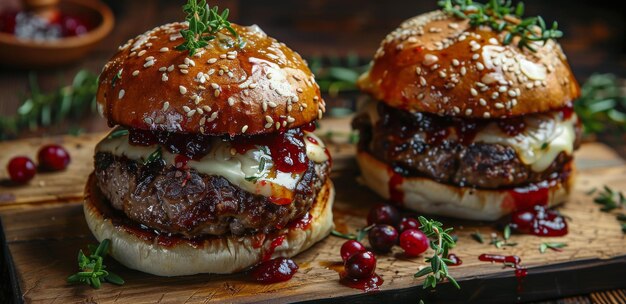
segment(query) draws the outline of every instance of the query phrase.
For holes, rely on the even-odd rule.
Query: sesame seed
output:
[[[165,47],[164,47],[160,49],[160,52],[168,52],[169,50],[169,48]]]
[[[490,118],[491,116],[492,115],[488,112],[485,112],[483,115],[484,118]]]
[[[194,110],[190,110],[187,114],[187,117],[193,117],[191,116],[195,115],[196,111],[195,108]]]
[[[159,68],[160,73],[161,72],[163,72],[167,71],[167,68],[166,67],[163,67]]]
[[[473,55],[472,56],[472,60],[477,60],[481,57],[480,56],[479,54],[475,54]]]
[[[289,123],[293,123],[295,120],[296,119],[290,116],[287,117],[287,122]]]
[[[179,90],[182,95],[183,93],[183,95],[187,93],[187,88],[183,86],[179,86]]]
[[[424,59],[423,64],[426,66],[430,66],[437,62],[440,59],[436,56],[431,54],[426,54],[424,57]]]
[[[144,122],[147,124],[151,125],[153,122],[152,118],[148,117],[146,117],[145,119],[144,117]]]
[[[184,63],[191,66],[195,66],[195,62],[191,59],[189,58],[185,58],[184,62],[186,62]]]
[[[248,125],[244,125],[241,130],[242,133],[245,133],[248,129]]]
[[[273,75],[272,73],[269,73],[265,76],[269,79],[272,79]]]
[[[273,124],[274,122],[273,118],[268,115],[267,116],[266,114],[265,119],[268,123]]]
[[[207,61],[208,64],[212,64],[216,62],[217,62],[217,58],[212,58],[208,60]]]
[[[143,66],[145,67],[143,68],[149,68],[147,67],[153,66],[155,61],[153,60],[151,61],[146,62]]]
[[[205,125],[207,118],[208,117],[204,116],[200,119],[199,124],[200,125]]]
[[[476,68],[480,71],[484,70],[484,65],[482,63],[478,62],[476,65]]]
[[[218,89],[221,87],[216,83],[212,83],[210,84],[213,89]]]
[[[184,69],[180,69],[180,72],[183,74],[187,74],[190,72],[188,70]]]
[[[257,83],[250,83],[248,87],[251,89],[253,89],[257,87]]]
[[[460,114],[460,108],[456,106],[453,107],[454,112],[458,114],[459,112]]]
[[[235,98],[231,97],[230,96],[227,100],[229,105],[232,106],[233,106],[235,102]]]
[[[202,109],[206,112],[210,112],[212,110],[210,106],[206,105],[202,106]]]
[[[499,93],[497,92],[493,92],[491,96],[492,99],[497,99],[499,97]]]
[[[425,78],[420,76],[419,80],[421,85],[424,86],[426,86],[427,83]]]
[[[150,57],[146,57],[145,60],[146,61],[153,61],[155,59],[154,56],[148,56]]]
[[[125,90],[123,89],[122,88],[119,92],[118,97],[118,99],[122,99],[123,98],[125,94]]]
[[[487,104],[486,100],[482,98],[481,99],[480,97],[479,102],[481,106],[486,106]]]
[[[139,57],[143,56],[146,52],[146,50],[142,50],[136,55]]]
[[[189,112],[191,109],[187,106],[183,106],[183,111],[185,112]]]
[[[470,92],[472,96],[477,96],[478,94],[477,90],[473,88],[472,89],[471,87]]]
[[[302,88],[298,88],[295,90],[299,93],[303,93],[303,89]]]
[[[498,109],[500,109],[504,108],[504,104],[500,103],[495,103],[495,107]]]
[[[465,67],[461,67],[460,72],[461,75],[465,75],[467,71]]]
[[[272,127],[273,124],[268,122],[268,124],[267,122],[264,126],[264,128],[267,128],[265,129]]]
[[[445,78],[447,76],[445,72],[444,71],[440,71],[439,74],[440,78]]]
[[[505,86],[500,86],[498,89],[499,92],[502,93],[506,92],[507,91],[507,87]]]
[[[266,112],[267,111],[267,107],[268,105],[266,101],[263,101],[262,106],[263,112]]]
[[[471,109],[466,109],[465,114],[466,116],[470,116],[472,114],[473,110]]]
[[[218,89],[219,90],[215,90],[214,93],[214,97],[219,97],[221,93],[222,92]]]
[[[163,105],[163,106],[162,110],[164,111],[168,110],[170,105],[168,101],[165,101]]]
[[[131,74],[134,76],[136,76],[140,73],[138,72],[140,71],[136,70]]]
[[[276,122],[275,124],[275,128],[278,130],[280,128],[281,124],[280,122]]]
[[[221,54],[219,57],[222,59],[226,59],[227,55],[225,54]]]
[[[214,121],[217,117],[218,116],[218,112],[213,112],[209,118],[208,122],[209,121],[210,122]]]
[[[452,62],[453,66],[459,66],[460,64],[460,63],[457,59],[453,59]]]
[[[272,108],[276,108],[277,106],[277,104],[275,102],[269,101],[266,103]]]
[[[318,109],[318,119],[319,119],[321,120],[323,116],[323,113],[321,109]]]
[[[420,100],[424,98],[425,97],[424,93],[420,93],[418,96],[418,100],[419,98]]]
[[[163,73],[162,76],[162,80],[163,82],[168,81],[169,78],[168,77],[166,73]]]
[[[198,114],[203,115],[204,113],[204,111],[200,108],[199,108],[194,109],[196,110]]]
[[[513,90],[509,90],[508,93],[509,96],[512,97],[516,97],[517,95],[517,93]]]

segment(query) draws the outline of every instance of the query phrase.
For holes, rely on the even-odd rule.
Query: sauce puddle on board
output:
[[[568,227],[564,217],[557,212],[541,205],[537,205],[530,209],[517,211],[512,214],[510,226],[518,232],[540,236],[547,236],[551,237],[560,236],[565,236],[568,232]]]

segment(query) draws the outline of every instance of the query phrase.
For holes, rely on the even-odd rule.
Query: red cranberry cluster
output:
[[[373,207],[370,211],[367,218],[368,226],[372,228],[368,231],[368,239],[371,247],[375,252],[384,253],[389,252],[394,245],[399,244],[407,256],[412,257],[418,256],[427,250],[429,246],[429,241],[426,235],[419,229],[420,223],[416,219],[409,217],[401,217],[397,209],[393,205],[381,203]],[[357,280],[365,279],[373,276],[376,268],[376,258],[373,252],[367,250],[363,244],[355,240],[348,240],[342,246],[340,251],[341,257],[344,263],[345,274],[349,278]]]
[[[393,205],[381,203],[373,207],[370,211],[368,217],[368,226],[374,225],[369,232],[368,237],[369,242],[374,251],[384,253],[389,252],[395,244],[399,244],[407,256],[414,257],[419,255],[427,250],[429,246],[429,241],[427,237],[423,232],[419,230],[420,223],[415,218],[407,217],[401,217],[397,209]]]
[[[68,152],[62,146],[52,144],[41,147],[38,153],[38,157],[39,169],[43,171],[60,171],[65,169],[70,163],[70,157]],[[36,173],[37,169],[34,162],[29,158],[25,156],[18,156],[11,159],[8,164],[7,167],[11,180],[16,183],[21,184],[26,183],[32,179]]]

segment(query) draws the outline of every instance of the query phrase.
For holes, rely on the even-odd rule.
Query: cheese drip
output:
[[[575,128],[578,118],[574,112],[568,119],[563,120],[561,112],[557,111],[540,114],[533,114],[524,116],[525,129],[515,136],[511,136],[503,132],[495,122],[489,123],[477,133],[473,141],[475,143],[481,142],[491,144],[499,144],[513,148],[522,162],[536,172],[543,172],[550,166],[561,152],[571,155],[574,150],[574,144],[576,137]],[[372,125],[376,124],[380,118],[377,109],[377,101],[370,100],[360,108],[360,113],[366,113],[370,118]],[[451,137],[456,137],[456,130],[452,129],[448,136]],[[426,134],[420,134],[424,141]]]
[[[283,172],[276,170],[272,170],[273,165],[272,156],[265,151],[270,151],[266,147],[256,146],[242,154],[235,152],[229,141],[213,138],[211,145],[211,150],[205,156],[198,160],[189,160],[186,166],[204,174],[224,177],[231,183],[248,192],[268,197],[293,199],[293,192],[298,182],[302,178],[302,174]],[[114,138],[105,138],[96,147],[96,152],[107,152],[117,156],[123,156],[132,160],[143,162],[157,149],[159,145],[143,146],[130,145],[127,135]],[[306,131],[304,140],[307,157],[314,162],[321,163],[328,161],[328,155],[322,141],[312,133]],[[162,148],[162,158],[167,165],[175,166],[175,155]],[[312,137],[315,141],[310,141],[305,137]]]

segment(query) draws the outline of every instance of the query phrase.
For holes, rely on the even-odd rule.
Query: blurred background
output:
[[[406,19],[437,8],[436,0],[423,1],[409,0],[322,0],[300,1],[258,0],[211,0],[208,4],[231,9],[231,21],[244,25],[257,24],[268,34],[284,42],[306,58],[316,73],[335,115],[343,115],[349,112],[357,93],[352,84],[357,75],[362,71],[384,36]],[[135,36],[160,24],[183,20],[182,6],[185,1],[159,0],[102,0],[112,11],[115,20],[112,30],[94,45],[93,49],[83,57],[72,60],[66,64],[46,68],[28,67],[24,60],[13,60],[21,51],[3,55],[5,63],[0,66],[0,139],[66,133],[74,134],[107,129],[103,120],[91,112],[95,78],[101,68],[116,51],[118,46]],[[626,5],[620,1],[598,0],[526,0],[526,15],[541,15],[549,23],[556,19],[565,36],[559,41],[565,50],[576,76],[582,85],[595,73],[610,74],[596,79],[592,89],[601,86],[601,93],[592,92],[593,113],[624,125],[626,118],[621,90],[621,77],[626,77]],[[0,27],[8,12],[14,11],[22,5],[22,0],[0,0]],[[594,104],[607,99],[613,100],[598,106]],[[65,109],[63,113],[58,113],[59,104]],[[44,53],[38,57],[45,59],[50,53]],[[79,2],[95,2],[91,0],[71,0]]]

